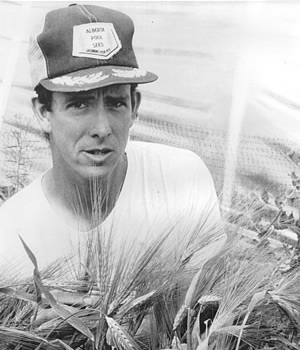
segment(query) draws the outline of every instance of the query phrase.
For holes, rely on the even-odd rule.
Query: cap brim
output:
[[[103,87],[116,84],[141,84],[153,82],[159,78],[156,74],[135,68],[120,66],[97,66],[99,67],[90,68],[74,72],[58,77],[50,79],[45,79],[40,81],[40,84],[47,89],[51,91],[64,92],[69,92],[84,91]]]

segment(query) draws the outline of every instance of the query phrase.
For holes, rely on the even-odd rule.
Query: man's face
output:
[[[115,168],[123,157],[129,134],[129,130],[136,115],[139,102],[139,97],[136,93],[133,99],[137,102],[132,106],[130,85],[114,85],[103,88],[94,90],[71,93],[53,92],[52,112],[46,112],[49,120],[50,141],[53,160],[53,166],[71,176],[79,176],[82,180],[109,175]]]

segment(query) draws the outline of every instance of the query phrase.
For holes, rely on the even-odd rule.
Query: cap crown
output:
[[[113,66],[138,68],[137,62],[132,45],[132,40],[134,32],[134,25],[131,19],[125,14],[114,10],[92,5],[70,5],[72,6],[51,11],[47,14],[42,28],[38,29],[31,37],[29,52],[29,59],[31,66],[31,74],[34,88],[42,79],[50,79],[78,71],[95,67]],[[74,27],[90,23],[112,23],[120,44],[115,53],[106,57],[100,57],[95,54],[95,58],[89,57],[78,57],[73,54],[74,44]]]

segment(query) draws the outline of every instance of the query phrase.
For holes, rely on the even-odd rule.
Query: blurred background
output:
[[[237,192],[245,193],[261,191],[265,188],[275,192],[291,185],[291,172],[297,171],[300,160],[300,144],[299,140],[300,120],[300,3],[296,1],[126,1],[119,2],[109,1],[80,1],[76,3],[95,4],[120,10],[131,16],[135,24],[134,45],[140,68],[158,73],[159,78],[157,82],[140,86],[143,98],[139,119],[132,131],[132,139],[164,143],[178,147],[188,148],[199,154],[208,166],[214,178],[217,190],[225,204],[230,204],[233,194]],[[0,185],[7,187],[15,175],[22,186],[51,164],[47,144],[40,136],[40,129],[32,113],[30,103],[32,92],[27,55],[27,48],[31,29],[49,10],[71,4],[64,1],[0,1],[0,92],[1,158]]]

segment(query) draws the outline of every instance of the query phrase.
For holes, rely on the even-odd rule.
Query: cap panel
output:
[[[48,76],[47,71],[47,66],[45,58],[43,53],[37,41],[37,37],[41,32],[42,31],[44,22],[43,22],[38,26],[36,26],[34,30],[30,39],[29,50],[28,55],[30,66],[30,73],[32,81],[32,85],[34,86],[38,85],[40,80],[43,79]]]
[[[43,78],[51,78],[69,73],[73,71],[84,69],[92,64],[85,58],[77,59],[72,56],[73,30],[73,26],[85,23],[82,19],[82,14],[77,11],[75,6],[72,7],[60,9],[49,12],[46,16],[44,30],[38,37],[39,44],[45,56],[45,58],[48,64],[48,74]],[[93,64],[97,64],[97,60],[93,60]]]
[[[85,24],[90,23],[90,19],[81,9],[82,6],[75,5],[64,9],[54,10],[46,16],[44,32],[39,35],[38,40],[47,60],[49,69],[48,74],[48,78],[52,78],[91,67],[111,65],[134,67],[137,68],[138,66],[131,44],[134,30],[133,23],[129,17],[116,11],[95,6],[85,6],[89,12],[92,12],[99,23],[112,23],[122,44],[122,48],[114,55],[107,59],[103,59],[73,56],[73,27]]]

